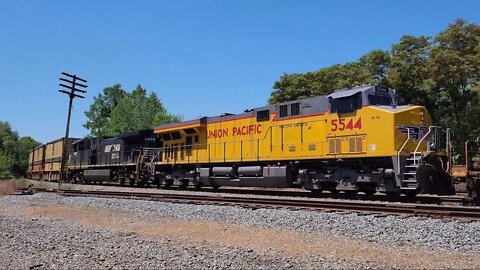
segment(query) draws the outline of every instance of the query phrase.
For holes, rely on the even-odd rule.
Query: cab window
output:
[[[351,96],[332,99],[330,100],[331,108],[331,112],[334,113],[348,113],[353,112],[361,108],[362,106],[362,98],[360,93]]]
[[[390,97],[386,96],[376,95],[369,95],[368,97],[370,106],[371,105],[377,105],[390,106],[392,105],[392,101]]]
[[[261,110],[263,111],[258,111],[257,114],[257,122],[265,121],[269,121],[270,117],[270,115],[269,110]]]

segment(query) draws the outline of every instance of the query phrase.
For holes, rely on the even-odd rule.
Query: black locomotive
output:
[[[136,182],[139,186],[155,183],[154,162],[161,162],[161,154],[162,142],[152,129],[125,133],[115,137],[94,137],[81,139],[73,143],[73,152],[69,155],[68,166],[68,179],[73,182],[80,183],[85,183],[111,181],[117,181],[123,184],[128,183],[133,186]]]

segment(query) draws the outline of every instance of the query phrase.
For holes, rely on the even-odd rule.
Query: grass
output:
[[[3,196],[8,195],[13,193],[18,189],[27,187],[29,183],[27,179],[21,178],[21,179],[1,180],[0,181],[0,196]]]

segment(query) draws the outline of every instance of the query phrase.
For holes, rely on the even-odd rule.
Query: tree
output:
[[[13,178],[12,167],[11,163],[8,158],[8,157],[1,153],[0,154],[0,180],[5,179],[9,179]]]
[[[114,136],[124,132],[138,130],[153,128],[155,126],[162,124],[180,121],[182,117],[168,113],[156,94],[152,92],[147,97],[147,90],[139,85],[136,89],[129,93],[125,91],[118,84],[111,87],[105,88],[104,93],[99,95],[91,106],[89,111],[85,113],[89,119],[84,126],[91,130],[91,136]]]
[[[330,94],[334,90],[346,88],[378,82],[383,82],[388,72],[390,58],[388,52],[380,50],[374,50],[361,58],[357,61],[344,64],[339,64],[324,68],[319,69],[318,71],[310,72],[303,74],[298,73],[292,74],[283,74],[279,80],[274,83],[273,88],[274,89],[268,102],[271,104],[314,96]]]
[[[371,76],[373,75],[375,79],[375,83],[384,85],[387,84],[386,79],[389,73],[391,63],[391,57],[389,51],[379,50],[372,50],[367,54],[361,57],[359,60],[360,65],[368,71],[368,75]],[[365,81],[366,79],[362,79]]]
[[[14,177],[19,177],[25,175],[28,163],[28,154],[34,149],[41,144],[30,137],[23,137],[19,138],[18,132],[13,131],[9,123],[7,122],[0,121],[0,179],[8,179]]]
[[[399,43],[392,45],[391,55],[391,65],[388,78],[389,84],[398,91],[399,94],[407,104],[429,105],[428,88],[427,81],[429,77],[429,71],[427,66],[428,62],[428,58],[432,45],[429,37],[423,36],[417,37],[406,35],[401,38]]]
[[[430,76],[432,83],[432,91],[436,98],[434,101],[437,116],[435,120],[442,125],[451,127],[453,132],[455,141],[459,142],[463,142],[469,139],[473,139],[480,134],[480,119],[471,116],[478,116],[480,108],[478,87],[480,80],[480,59],[479,55],[480,27],[474,24],[470,24],[459,18],[445,30],[437,35],[434,40],[435,45],[430,54],[429,65]],[[463,149],[463,143],[457,145],[458,149]]]
[[[89,129],[92,136],[103,136],[107,135],[106,129],[107,125],[110,121],[110,118],[113,110],[123,98],[127,95],[126,91],[122,89],[120,84],[116,84],[110,87],[104,88],[103,93],[99,93],[97,97],[94,97],[94,103],[91,105],[89,110],[85,112],[85,114],[89,120],[83,125],[85,128]]]
[[[18,140],[17,144],[18,158],[17,162],[13,169],[14,169],[14,174],[18,175],[17,176],[21,175],[25,175],[27,167],[28,167],[28,162],[29,154],[32,150],[41,145],[42,144],[28,136],[26,137],[22,137]]]

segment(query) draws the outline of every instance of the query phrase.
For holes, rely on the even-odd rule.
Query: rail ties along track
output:
[[[325,201],[302,199],[288,199],[256,197],[236,197],[232,196],[177,194],[166,194],[135,192],[101,191],[86,191],[78,190],[38,189],[41,192],[55,192],[64,196],[89,196],[111,198],[145,200],[178,203],[203,204],[223,205],[238,206],[252,209],[269,208],[274,208],[294,210],[307,210],[329,212],[341,212],[363,214],[372,214],[378,216],[393,215],[397,215],[409,217],[419,217],[438,218],[451,220],[474,221],[480,221],[480,207],[416,204],[354,201]]]

